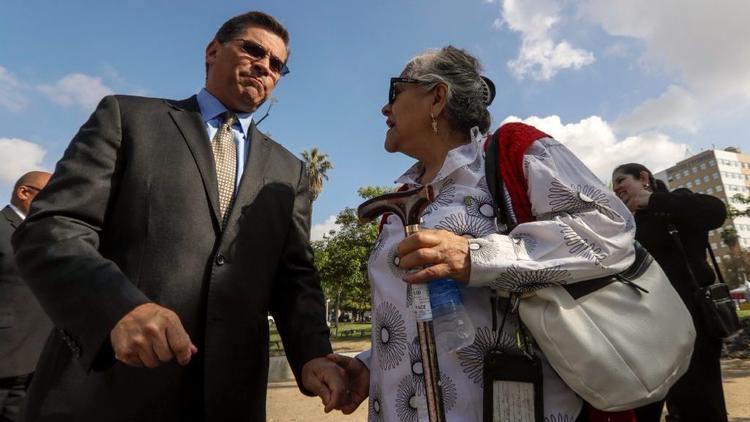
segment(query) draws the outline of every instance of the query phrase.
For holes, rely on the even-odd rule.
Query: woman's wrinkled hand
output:
[[[471,263],[468,240],[462,237],[445,230],[424,229],[404,239],[398,246],[399,267],[411,271],[403,278],[406,283],[423,283],[438,279],[449,278],[464,283],[468,283],[470,275]]]

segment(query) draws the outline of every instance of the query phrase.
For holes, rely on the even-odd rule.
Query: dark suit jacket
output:
[[[29,288],[19,275],[14,260],[13,251],[11,245],[11,236],[22,220],[10,206],[6,206],[0,212],[0,378],[5,378],[28,374],[33,372],[45,341],[51,330],[51,323],[43,311]]]
[[[249,159],[224,232],[219,227],[218,191],[212,152],[195,97],[180,101],[121,96],[107,96],[71,142],[45,190],[37,196],[30,214],[13,238],[18,266],[58,329],[47,345],[30,390],[27,420],[124,421],[175,421],[204,415],[208,421],[264,421],[268,362],[268,312],[273,313],[293,371],[299,380],[303,363],[331,352],[324,316],[324,304],[309,242],[311,203],[307,174],[301,161],[252,126]],[[156,369],[134,368],[114,361],[108,335],[118,320],[133,308],[150,300],[175,311],[200,351],[186,368],[172,362]]]

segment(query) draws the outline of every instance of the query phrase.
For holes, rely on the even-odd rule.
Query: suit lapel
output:
[[[267,137],[258,130],[253,122],[249,129],[251,135],[249,157],[243,173],[238,192],[231,210],[228,222],[228,226],[237,221],[242,210],[242,207],[251,202],[265,182],[264,177],[269,160],[270,154],[270,142]]]
[[[211,206],[215,220],[219,222],[218,188],[213,154],[197,101],[196,95],[186,100],[170,103],[172,108],[169,112],[188,146],[199,170],[205,190]]]
[[[15,229],[21,224],[23,220],[21,218],[10,206],[5,206],[1,212],[4,218],[7,219],[11,226]]]

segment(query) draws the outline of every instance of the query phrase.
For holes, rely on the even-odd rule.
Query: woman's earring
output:
[[[432,120],[432,128],[434,133],[437,134],[438,132],[438,128],[436,119],[431,112],[430,116]]]

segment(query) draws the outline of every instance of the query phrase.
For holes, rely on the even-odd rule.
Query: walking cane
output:
[[[429,422],[446,422],[440,383],[440,374],[437,356],[429,295],[427,284],[412,284],[412,294],[417,316],[417,329],[422,359],[425,383],[425,392],[429,418]],[[383,214],[389,212],[394,214],[400,218],[403,224],[406,237],[420,230],[421,215],[427,205],[434,199],[432,186],[425,186],[417,189],[386,194],[373,198],[361,204],[358,208],[358,215],[361,223],[368,223]]]

